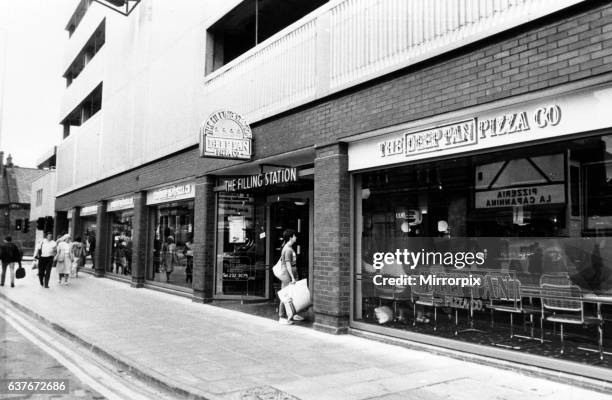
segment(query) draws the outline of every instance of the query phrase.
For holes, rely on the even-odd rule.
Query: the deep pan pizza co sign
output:
[[[606,83],[578,89],[566,89],[560,93],[556,91],[538,98],[524,97],[525,101],[519,102],[517,97],[511,104],[506,100],[496,102],[422,120],[382,129],[376,132],[365,132],[363,137],[349,143],[349,172],[427,159],[435,156],[444,157],[472,151],[499,148],[533,141],[548,140],[576,133],[608,128],[612,126],[612,113],[608,112],[612,99],[612,84]]]
[[[400,137],[378,143],[379,157],[385,157],[402,154],[407,157],[413,155],[446,150],[460,147],[477,145],[479,140],[494,140],[499,136],[517,134],[535,129],[541,129],[556,126],[561,120],[561,109],[557,104],[546,107],[541,107],[535,110],[530,117],[527,111],[521,111],[504,114],[491,118],[479,119],[475,118],[416,132],[409,132]]]
[[[206,157],[250,160],[252,155],[252,132],[246,120],[239,114],[232,111],[223,110],[212,113],[209,117],[202,125],[200,131],[200,157]]]

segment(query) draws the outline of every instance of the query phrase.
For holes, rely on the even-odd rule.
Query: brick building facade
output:
[[[144,286],[191,296],[194,301],[209,302],[218,299],[273,299],[275,287],[268,268],[275,262],[275,221],[285,229],[294,215],[305,236],[300,257],[307,260],[303,267],[313,294],[314,327],[331,333],[345,333],[351,329],[377,330],[355,314],[356,302],[361,302],[356,275],[360,275],[357,231],[363,223],[358,188],[367,187],[365,179],[394,181],[394,174],[384,167],[418,168],[417,159],[395,158],[379,159],[384,140],[399,131],[402,144],[412,132],[466,118],[476,118],[513,107],[518,111],[530,104],[582,90],[589,99],[598,89],[612,86],[612,2],[585,1],[466,45],[252,123],[253,143],[252,160],[245,162],[201,157],[196,144],[57,196],[56,228],[66,225],[74,236],[81,236],[93,225],[95,232],[95,274],[129,280],[134,287]],[[226,180],[290,167],[298,169],[298,183],[280,184],[235,194],[224,189]],[[167,285],[158,263],[163,263],[164,241],[171,236],[182,248],[185,285]],[[228,221],[221,221],[231,207],[240,207],[247,216],[242,225],[255,243],[264,243],[265,256],[253,250],[241,250],[250,240],[227,242]],[[113,267],[115,246],[123,241],[132,250],[130,275]],[[496,151],[558,141],[557,137],[536,137],[494,147]],[[594,132],[612,128],[595,120],[589,133],[578,130],[559,133],[567,138],[589,137]],[[417,158],[434,166],[437,160],[451,160],[457,157],[456,149]],[[245,293],[239,294],[244,281],[230,279],[235,264],[252,266],[244,277]],[[379,307],[388,302],[391,308],[402,307],[394,293],[376,297]],[[425,180],[441,183],[443,173],[431,166]],[[113,214],[107,211],[113,201],[130,203]],[[488,150],[474,146],[461,155],[486,154]],[[89,208],[91,224],[84,228],[81,210]],[[181,191],[180,195],[159,200],[160,191]],[[267,270],[262,287],[248,285],[261,278],[259,269]],[[448,207],[460,211],[472,203],[457,201]],[[462,348],[460,344],[445,340],[437,345]],[[600,373],[590,369],[583,374],[600,377]],[[411,221],[403,233],[415,232]],[[560,370],[572,370],[571,365],[556,366]],[[383,329],[385,335],[404,336]],[[470,347],[469,351],[491,354],[489,350],[478,351]],[[193,262],[191,283],[188,263]],[[401,312],[397,312],[394,319],[401,320]],[[570,123],[574,130],[580,122]],[[305,203],[308,211],[298,208]],[[496,357],[509,358],[499,352]]]

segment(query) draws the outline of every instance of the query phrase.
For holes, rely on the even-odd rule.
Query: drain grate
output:
[[[241,400],[298,400],[300,399],[288,393],[282,391],[273,387],[267,386],[261,386],[247,389],[241,392],[237,398]]]

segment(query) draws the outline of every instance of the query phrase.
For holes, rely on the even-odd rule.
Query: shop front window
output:
[[[266,255],[265,200],[258,201],[253,197],[246,194],[230,193],[220,193],[218,197],[217,230],[217,254],[216,293],[220,295],[251,296],[265,297],[266,293],[267,278],[266,267]]]
[[[85,266],[89,268],[94,268],[95,246],[96,234],[97,222],[97,218],[94,214],[93,216],[80,216],[81,232],[81,238],[85,243],[87,256],[86,257]]]
[[[354,320],[394,328],[543,355],[549,355],[587,364],[612,367],[610,357],[600,359],[600,342],[606,352],[612,350],[612,332],[599,329],[612,318],[612,135],[524,148],[356,174],[356,255]],[[560,324],[564,325],[564,341],[560,336]]]
[[[110,249],[111,253],[109,258],[110,262],[107,266],[106,271],[112,273],[126,276],[131,275],[132,258],[133,228],[133,211],[129,211],[113,212],[109,214],[111,236],[110,237]]]
[[[152,236],[152,257],[147,276],[148,280],[171,284],[188,288],[192,288],[193,274],[193,244],[194,200],[162,204],[152,208],[153,229]]]

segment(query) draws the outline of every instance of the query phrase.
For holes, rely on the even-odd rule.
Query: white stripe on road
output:
[[[40,348],[63,365],[74,374],[77,378],[97,392],[110,400],[121,400],[125,399],[132,400],[151,400],[151,395],[147,396],[135,391],[124,383],[120,378],[114,376],[110,373],[102,368],[81,356],[76,352],[54,339],[52,335],[47,335],[43,335],[40,327],[36,327],[14,312],[8,309],[7,303],[3,300],[5,311],[4,319],[9,323],[22,335]],[[54,331],[53,335],[57,335]]]

